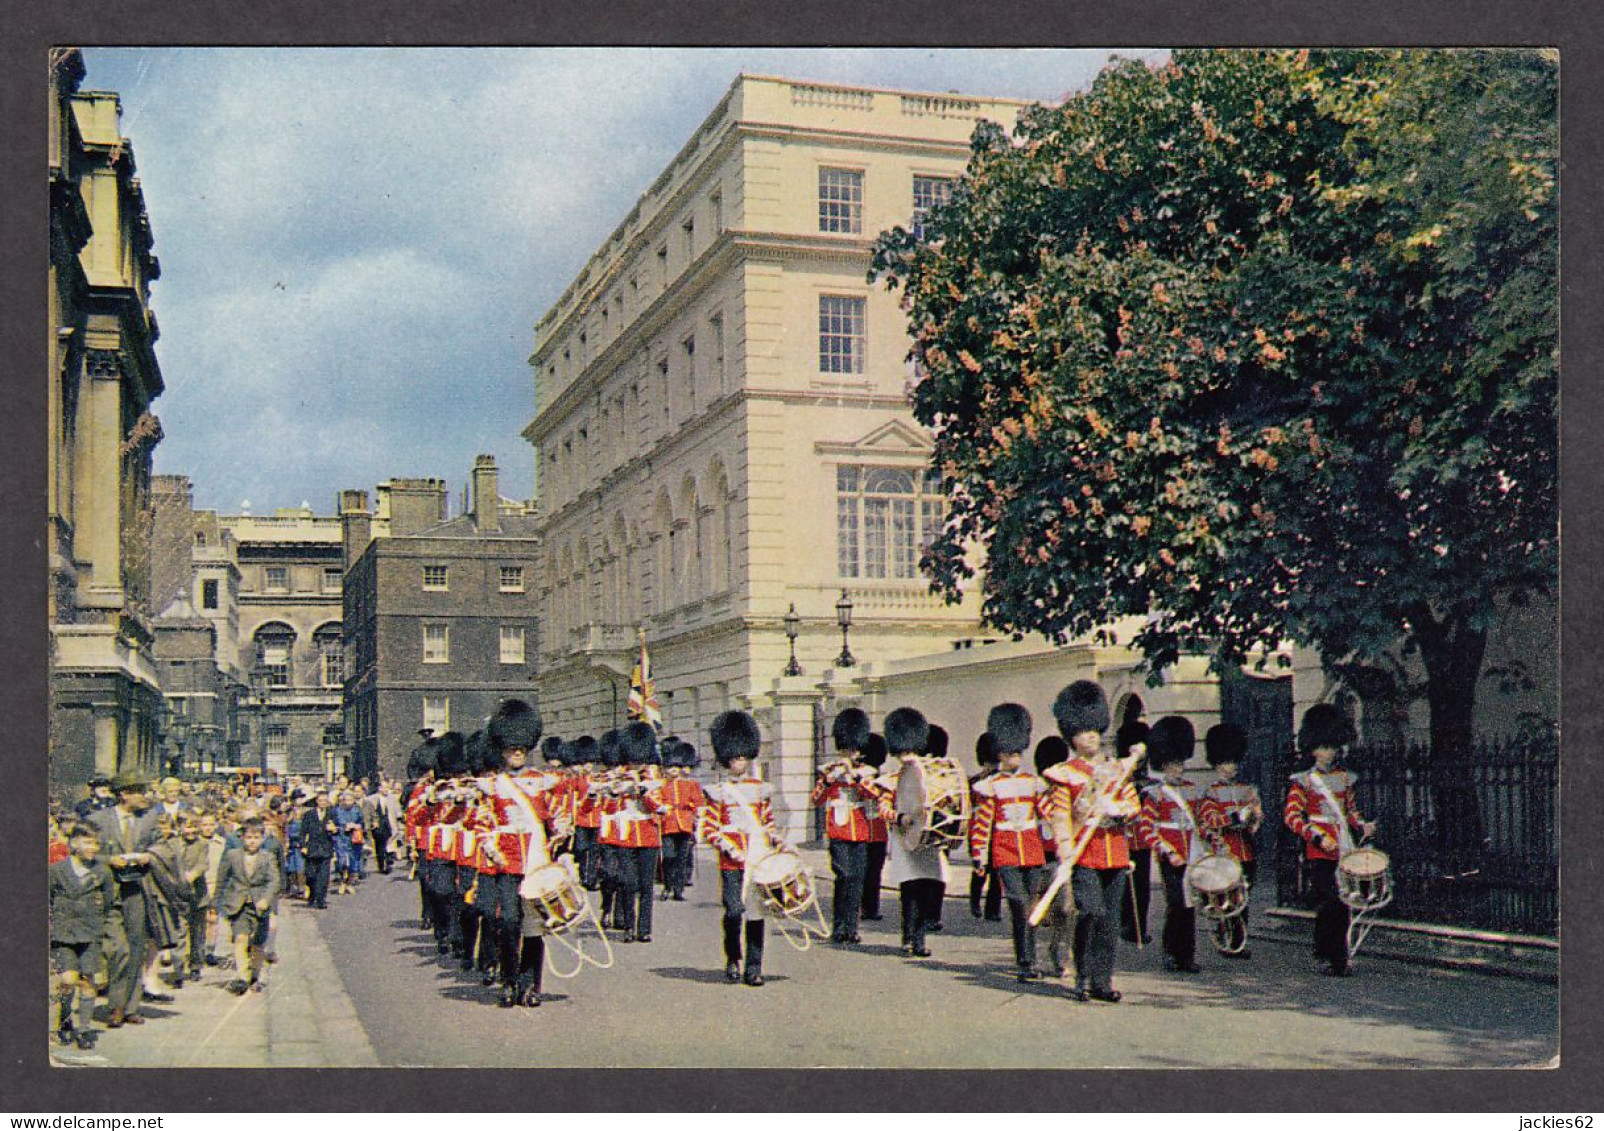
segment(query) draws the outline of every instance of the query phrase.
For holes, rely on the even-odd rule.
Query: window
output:
[[[333,636],[319,639],[321,663],[321,685],[326,688],[342,687],[344,680],[344,657],[342,640]]]
[[[431,591],[448,591],[448,567],[443,565],[424,565],[423,570],[423,589]]]
[[[424,623],[423,628],[423,663],[449,663],[449,625],[442,623]]]
[[[914,175],[913,180],[913,230],[916,237],[922,239],[928,235],[926,224],[928,213],[950,201],[953,185],[952,178]]]
[[[343,571],[337,567],[324,567],[323,572],[323,592],[340,592],[343,584]]]
[[[205,547],[207,544],[207,537],[205,531],[198,529],[195,533],[195,545],[198,547]]]
[[[275,566],[265,567],[265,590],[269,592],[289,592],[289,567]]]
[[[657,370],[662,392],[661,398],[664,417],[671,417],[671,402],[672,402],[668,359],[664,358],[657,361]]]
[[[437,735],[450,731],[450,704],[449,697],[439,696],[423,696],[422,727],[433,730]]]
[[[289,727],[273,725],[264,727],[264,746],[268,771],[287,772],[289,751]]]
[[[837,468],[838,530],[838,570],[841,577],[908,580],[916,578],[919,555],[939,533],[945,518],[945,504],[936,476],[903,469],[846,465]]]
[[[219,606],[219,583],[215,580],[202,580],[202,608],[208,610],[216,610]]]
[[[524,626],[502,625],[500,629],[500,663],[505,664],[523,664],[525,660],[525,630]]]
[[[725,377],[724,319],[721,313],[712,317],[709,323],[713,341],[713,351],[712,370],[713,386],[717,394],[726,393]]]
[[[660,290],[666,290],[668,282],[668,250],[666,244],[659,247],[656,253],[659,286]]]
[[[709,199],[710,208],[712,216],[712,226],[715,236],[725,230],[722,192],[714,192]]]
[[[865,300],[861,297],[823,295],[819,299],[819,368],[822,373],[860,373],[864,372],[865,332]]]
[[[258,667],[269,687],[287,687],[291,685],[291,659],[295,636],[293,629],[281,622],[266,624],[258,629],[254,637],[256,645]]]
[[[689,412],[694,415],[697,409],[697,390],[695,353],[696,349],[695,338],[693,334],[684,339],[682,346],[684,357],[685,372],[686,400]]]
[[[499,591],[504,592],[524,592],[524,575],[522,566],[504,566],[499,567]]]
[[[863,175],[860,171],[829,168],[820,168],[818,192],[819,232],[857,234],[862,232]]]
[[[682,226],[685,255],[687,264],[694,261],[696,252],[695,241],[695,223],[694,216],[686,219]]]

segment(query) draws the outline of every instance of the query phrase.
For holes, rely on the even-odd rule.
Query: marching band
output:
[[[1021,764],[1033,731],[1029,710],[1015,702],[992,708],[983,745],[997,762],[969,780],[921,712],[902,706],[885,715],[883,741],[892,762],[882,770],[862,757],[877,746],[866,712],[848,706],[832,722],[837,758],[818,769],[810,800],[822,808],[836,887],[827,925],[811,871],[775,826],[773,786],[755,769],[763,739],[756,720],[739,710],[717,716],[708,734],[719,774],[705,787],[692,776],[700,761],[693,746],[641,720],[596,739],[543,739],[540,712],[524,700],[505,700],[481,733],[430,736],[411,754],[405,828],[419,882],[423,917],[439,949],[499,988],[501,1007],[541,1005],[544,970],[563,978],[612,965],[612,942],[650,944],[655,897],[682,902],[693,875],[696,844],[717,852],[725,980],[760,988],[767,928],[800,951],[824,939],[844,947],[859,942],[866,850],[877,822],[887,829],[887,878],[900,889],[903,955],[926,959],[951,875],[950,852],[967,851],[976,874],[997,883],[1010,909],[1015,975],[1022,984],[1047,978],[1037,963],[1036,926],[1050,915],[1049,968],[1073,1000],[1113,1003],[1121,911],[1140,853],[1156,856],[1165,898],[1164,970],[1196,974],[1196,917],[1202,912],[1220,955],[1247,959],[1247,904],[1264,807],[1255,788],[1237,780],[1248,742],[1240,728],[1220,723],[1204,737],[1213,783],[1202,789],[1183,776],[1196,744],[1192,723],[1175,715],[1121,737],[1119,758],[1104,744],[1111,713],[1100,685],[1081,679],[1062,689],[1052,705],[1058,732],[1038,745],[1034,772]],[[1318,904],[1313,945],[1325,973],[1345,977],[1363,933],[1349,925],[1391,896],[1386,855],[1359,843],[1375,831],[1354,805],[1353,777],[1333,765],[1352,730],[1337,708],[1323,703],[1305,712],[1297,748],[1313,763],[1290,780],[1283,821],[1301,841]]]

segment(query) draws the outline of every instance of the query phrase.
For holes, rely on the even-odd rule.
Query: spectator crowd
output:
[[[211,985],[238,995],[263,992],[275,961],[276,913],[288,899],[320,911],[329,907],[329,897],[352,893],[369,868],[388,874],[403,846],[400,784],[392,780],[283,778],[279,781],[163,778],[158,782],[129,771],[90,780],[77,796],[51,802],[48,845],[52,1028],[62,1046],[93,1049],[99,1023],[106,1028],[141,1025],[164,1014],[143,1009],[152,1002],[181,1010],[186,986]]]

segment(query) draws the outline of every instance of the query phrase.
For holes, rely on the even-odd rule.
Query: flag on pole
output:
[[[646,644],[644,629],[639,629],[639,655],[632,673],[627,708],[630,718],[638,720],[643,719],[659,730],[662,725],[660,705],[656,696]]]

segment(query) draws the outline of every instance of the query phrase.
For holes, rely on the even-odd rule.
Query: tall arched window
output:
[[[666,613],[675,606],[675,535],[673,510],[666,493],[660,493],[656,510],[656,542],[654,587],[656,608],[659,613]]]
[[[325,688],[338,688],[344,685],[344,672],[343,633],[339,621],[321,625],[313,634],[313,644],[318,657],[318,683]]]
[[[685,517],[684,542],[683,597],[686,602],[699,600],[705,593],[706,528],[701,511],[699,494],[695,480],[688,475],[682,484],[681,511]]]
[[[844,465],[837,468],[838,534],[838,568],[841,577],[915,579],[921,550],[938,534],[945,512],[938,479],[907,469],[883,467]]]
[[[269,687],[292,687],[294,645],[297,637],[294,629],[284,622],[268,622],[257,629],[253,637],[255,648],[255,664]]]

